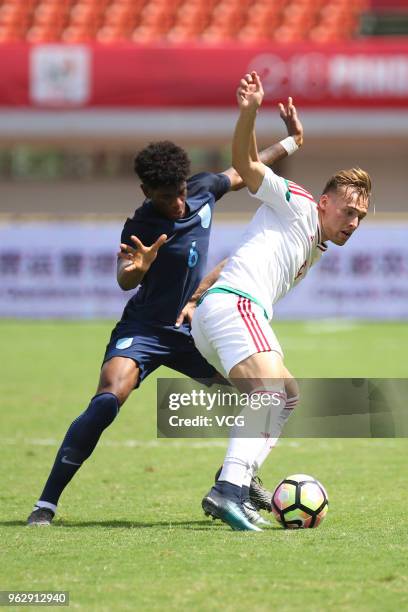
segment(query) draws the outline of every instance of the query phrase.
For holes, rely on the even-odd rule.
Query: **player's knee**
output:
[[[107,392],[97,394],[93,397],[86,412],[88,419],[90,419],[98,422],[99,426],[104,429],[110,425],[117,416],[120,407],[118,398],[115,394]]]
[[[134,387],[128,385],[124,386],[118,383],[111,384],[99,385],[96,393],[96,397],[103,394],[107,394],[112,395],[116,397],[118,402],[118,406],[121,407],[127,399]]]
[[[114,358],[105,363],[102,369],[99,383],[96,394],[107,393],[114,394],[117,398],[120,406],[125,402],[136,385],[139,377],[139,367],[133,360],[121,358]]]

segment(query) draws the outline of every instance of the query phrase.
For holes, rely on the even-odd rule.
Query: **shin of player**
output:
[[[249,423],[250,432],[253,438],[242,437],[242,431],[238,428],[232,431],[222,470],[217,480],[232,482],[238,486],[242,481],[242,489],[241,496],[244,500],[249,498],[249,489],[251,481],[257,474],[260,468],[269,455],[271,451],[276,445],[286,423],[299,402],[299,389],[296,381],[285,368],[285,376],[283,390],[279,381],[268,381],[251,391],[251,400],[243,420]]]

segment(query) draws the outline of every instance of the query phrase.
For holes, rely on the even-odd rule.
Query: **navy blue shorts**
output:
[[[140,371],[139,380],[137,386],[150,374],[160,366],[166,366],[191,378],[212,378],[216,375],[216,371],[204,358],[197,349],[187,327],[183,325],[181,328],[160,328],[143,325],[136,325],[133,321],[131,327],[128,322],[120,321],[112,332],[110,340],[106,348],[103,363],[116,356],[131,358],[138,364]]]

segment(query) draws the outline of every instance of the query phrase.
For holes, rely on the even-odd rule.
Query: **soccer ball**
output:
[[[318,526],[322,522],[328,511],[328,498],[325,490],[321,483],[312,477],[304,474],[296,474],[287,477],[279,483],[274,492],[272,498],[272,510],[274,515],[277,520],[283,527],[288,529],[307,528],[313,528]]]

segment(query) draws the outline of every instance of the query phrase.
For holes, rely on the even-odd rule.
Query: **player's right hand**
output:
[[[196,300],[190,300],[184,307],[178,316],[175,325],[177,328],[185,322],[191,325],[192,320],[197,304]]]
[[[253,108],[257,109],[262,103],[264,95],[263,87],[260,79],[258,75],[254,70],[253,72],[247,74],[241,79],[240,84],[237,90],[237,98],[238,104],[241,110],[253,109]]]
[[[122,243],[120,245],[120,250],[117,257],[123,260],[128,260],[128,265],[124,266],[123,270],[126,272],[131,272],[136,271],[146,273],[156,258],[158,251],[167,239],[167,234],[163,234],[150,246],[145,246],[136,236],[132,235],[131,239],[135,246],[134,248],[126,244]]]
[[[280,116],[284,122],[286,126],[289,136],[293,136],[298,146],[302,146],[303,142],[303,126],[297,114],[297,111],[293,101],[292,97],[288,97],[287,104],[279,103],[278,106],[280,112]]]

